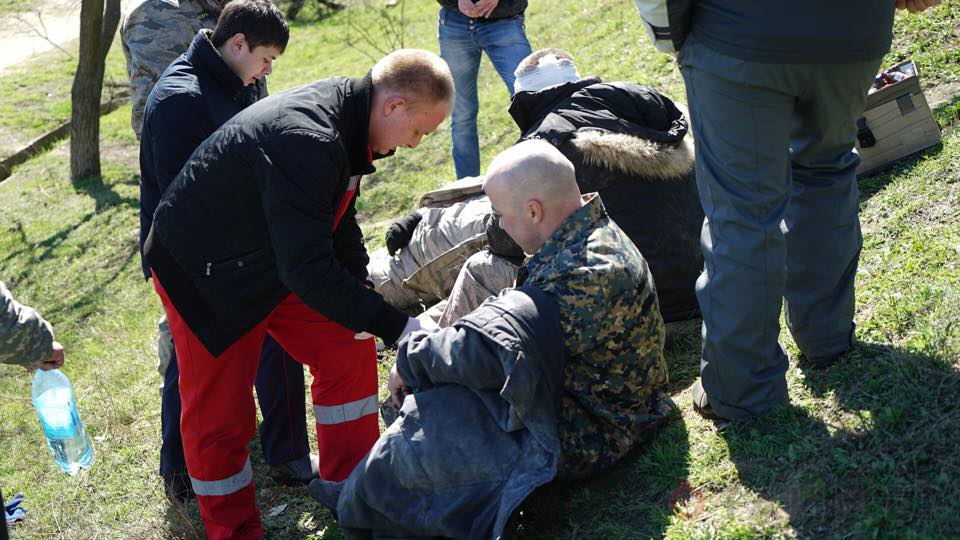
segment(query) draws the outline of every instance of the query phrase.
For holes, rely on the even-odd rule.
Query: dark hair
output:
[[[210,38],[213,45],[219,47],[236,34],[242,33],[251,51],[258,46],[276,46],[282,54],[289,40],[289,27],[283,15],[274,3],[269,0],[233,0],[228,2],[221,13],[216,26]]]

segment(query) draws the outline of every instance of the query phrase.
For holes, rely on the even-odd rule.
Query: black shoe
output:
[[[335,513],[340,494],[343,487],[343,482],[334,482],[317,478],[310,482],[309,487],[310,494],[319,504]]]
[[[691,397],[694,410],[704,418],[709,420],[718,421],[730,421],[722,417],[715,413],[710,404],[706,391],[703,389],[701,380],[697,380],[691,388]]]
[[[313,480],[319,477],[318,460],[318,456],[314,454],[310,454],[307,456],[284,463],[269,466],[270,475],[273,480],[281,484],[287,485],[308,484]]]
[[[184,472],[178,472],[162,477],[164,485],[166,497],[173,503],[182,504],[194,499],[196,496],[189,478],[188,474]]]
[[[309,484],[311,480],[320,477],[320,461],[315,454],[309,454],[304,457],[276,465],[270,465],[270,477],[279,484],[291,486],[299,484]]]

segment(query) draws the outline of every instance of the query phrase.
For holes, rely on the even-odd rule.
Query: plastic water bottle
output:
[[[32,387],[32,398],[44,431],[47,443],[57,464],[67,473],[71,475],[76,474],[81,467],[89,468],[93,462],[94,450],[90,439],[85,430],[77,409],[70,381],[63,373],[56,369],[46,371],[38,369],[35,374]]]

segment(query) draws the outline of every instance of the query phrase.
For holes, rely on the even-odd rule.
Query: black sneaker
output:
[[[697,380],[691,388],[691,395],[694,411],[701,415],[705,419],[716,421],[730,421],[722,417],[715,413],[710,404],[706,391],[703,389],[701,380]]]
[[[311,480],[315,479],[319,477],[318,456],[314,454],[309,454],[308,456],[280,464],[269,466],[270,475],[273,480],[283,485],[309,484]]]
[[[162,477],[166,496],[171,503],[183,504],[190,500],[195,499],[196,495],[192,488],[189,476],[186,472],[178,472]]]

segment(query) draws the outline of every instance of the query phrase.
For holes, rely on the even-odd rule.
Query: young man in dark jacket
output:
[[[225,9],[214,30],[201,29],[195,36],[188,50],[165,70],[149,95],[144,111],[140,152],[141,170],[141,250],[161,195],[199,144],[228,119],[257,100],[259,92],[257,83],[270,73],[272,61],[284,51],[290,33],[279,9],[266,0],[237,0]],[[316,474],[316,467],[312,466],[306,430],[302,368],[272,340],[267,338],[256,383],[264,419],[260,429],[265,459],[274,477],[281,481],[307,481]],[[168,495],[179,500],[192,497],[180,433],[181,408],[176,353],[172,352],[164,377],[162,396],[160,470]],[[145,277],[151,276],[144,260]]]
[[[392,154],[398,146],[413,148],[448,115],[454,89],[448,65],[431,52],[405,49],[387,55],[363,78],[332,77],[261,101],[237,114],[202,144],[168,188],[155,215],[145,252],[170,323],[181,365],[182,428],[187,464],[209,537],[256,538],[263,534],[256,507],[247,446],[255,425],[252,391],[260,345],[268,333],[299,361],[311,368],[321,476],[334,480],[343,479],[378,437],[376,349],[372,334],[392,343],[422,324],[388,305],[366,280],[367,257],[355,210],[360,175],[375,172],[372,159]]]

